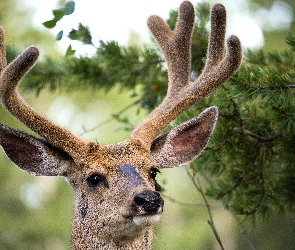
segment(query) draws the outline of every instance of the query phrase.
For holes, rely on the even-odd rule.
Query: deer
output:
[[[210,16],[211,22],[211,30],[209,38],[206,63],[201,75],[193,82],[190,81],[191,63],[191,41],[195,17],[195,11],[191,2],[185,0],[180,5],[175,29],[171,30],[163,19],[156,15],[150,16],[147,21],[149,29],[163,52],[168,70],[168,87],[166,97],[132,132],[130,136],[121,142],[109,145],[103,145],[95,141],[84,141],[67,129],[55,124],[26,103],[17,90],[19,82],[37,62],[39,55],[38,49],[33,46],[28,48],[12,62],[8,66],[6,61],[5,38],[3,27],[0,31],[0,100],[3,107],[21,122],[37,134],[40,138],[9,127],[0,122],[0,144],[8,158],[18,167],[27,173],[38,176],[61,176],[65,178],[75,193],[75,205],[72,219],[71,242],[72,249],[149,249],[152,243],[154,226],[158,222],[163,211],[164,203],[156,177],[161,169],[182,166],[194,160],[205,148],[214,129],[218,115],[218,107],[209,107],[194,117],[174,127],[166,133],[161,132],[178,116],[212,92],[231,77],[238,69],[242,60],[242,49],[240,41],[234,34],[227,39],[227,47],[225,51],[226,11],[223,5],[217,4],[212,7]]]

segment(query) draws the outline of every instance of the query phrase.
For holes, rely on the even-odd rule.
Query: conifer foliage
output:
[[[243,63],[236,75],[199,103],[188,111],[182,114],[171,126],[186,120],[210,106],[214,105],[218,107],[220,112],[218,122],[214,133],[207,148],[196,161],[190,165],[191,171],[196,171],[207,180],[206,195],[221,200],[225,206],[237,214],[244,215],[260,214],[264,216],[274,211],[295,210],[295,100],[295,35],[290,33],[285,40],[290,45],[290,49],[283,53],[267,53],[262,50],[245,52]],[[151,110],[160,103],[166,93],[167,83],[167,72],[164,60],[160,51],[155,43],[146,44],[139,47],[119,45],[116,41],[101,41],[94,56],[68,56],[58,62],[49,58],[37,64],[24,80],[22,87],[27,91],[34,91],[38,94],[42,89],[74,91],[92,88],[108,91],[118,85],[121,90],[132,90],[136,99],[141,107]],[[196,6],[196,22],[192,42],[192,80],[196,79],[204,66],[206,55],[208,34],[207,25],[209,18],[209,5],[203,3]],[[79,40],[83,43],[92,44],[92,37],[88,28],[80,24],[78,30],[73,30],[69,37],[75,40]],[[171,11],[168,23],[173,30],[176,22],[177,11]]]

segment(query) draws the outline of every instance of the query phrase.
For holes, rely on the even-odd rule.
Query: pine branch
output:
[[[259,161],[259,170],[258,168],[259,173],[259,177],[260,183],[259,182],[260,188],[259,186],[258,200],[254,206],[254,207],[249,210],[246,209],[240,206],[238,206],[238,213],[242,215],[248,215],[246,216],[252,215],[257,212],[260,207],[261,207],[263,200],[265,196],[265,184],[264,171],[264,167],[263,158],[259,157],[262,153],[262,143],[259,142],[257,148],[256,147],[255,160],[253,162],[254,165],[257,160]],[[250,205],[249,203],[249,206],[252,206],[252,204]]]
[[[295,84],[285,84],[287,85],[277,86],[262,86],[256,85],[258,86],[253,85],[251,86],[247,85],[247,86],[256,91],[257,90],[271,90],[269,91],[276,90],[281,90],[295,88]]]
[[[246,174],[245,172],[237,181],[235,185],[233,185],[233,187],[227,190],[220,192],[217,193],[216,196],[217,199],[220,199],[227,195],[231,193],[239,187],[243,180]]]
[[[231,129],[234,131],[236,131],[241,132],[246,135],[250,135],[249,136],[256,139],[261,142],[270,142],[277,139],[281,137],[281,134],[278,134],[268,137],[261,136],[250,131],[246,129],[244,129],[240,127],[235,127]]]

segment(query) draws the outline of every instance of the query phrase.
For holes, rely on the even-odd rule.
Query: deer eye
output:
[[[101,183],[105,181],[105,180],[104,176],[103,176],[99,174],[93,174],[86,179],[86,180],[89,186],[91,187],[95,187],[99,185]]]
[[[156,168],[151,168],[150,172],[150,176],[155,182],[155,187],[156,191],[163,191],[162,187],[158,184],[156,180],[155,180],[158,173],[162,173]]]
[[[151,168],[150,173],[150,177],[155,180],[155,179],[157,175],[157,173],[161,173],[160,172],[157,168]]]

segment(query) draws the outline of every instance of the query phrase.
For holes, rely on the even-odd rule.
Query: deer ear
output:
[[[8,158],[20,168],[26,172],[35,175],[50,176],[65,175],[66,170],[73,162],[72,158],[68,154],[53,146],[48,142],[42,139],[35,138],[34,136],[27,134],[23,132],[12,129],[0,123],[0,144],[5,152]]]
[[[186,164],[195,159],[202,151],[206,146],[213,131],[217,120],[218,114],[218,109],[215,107],[210,107],[205,110],[197,116],[177,126],[165,134],[155,139],[152,144],[151,149],[151,157],[154,162],[161,168],[170,168]]]

